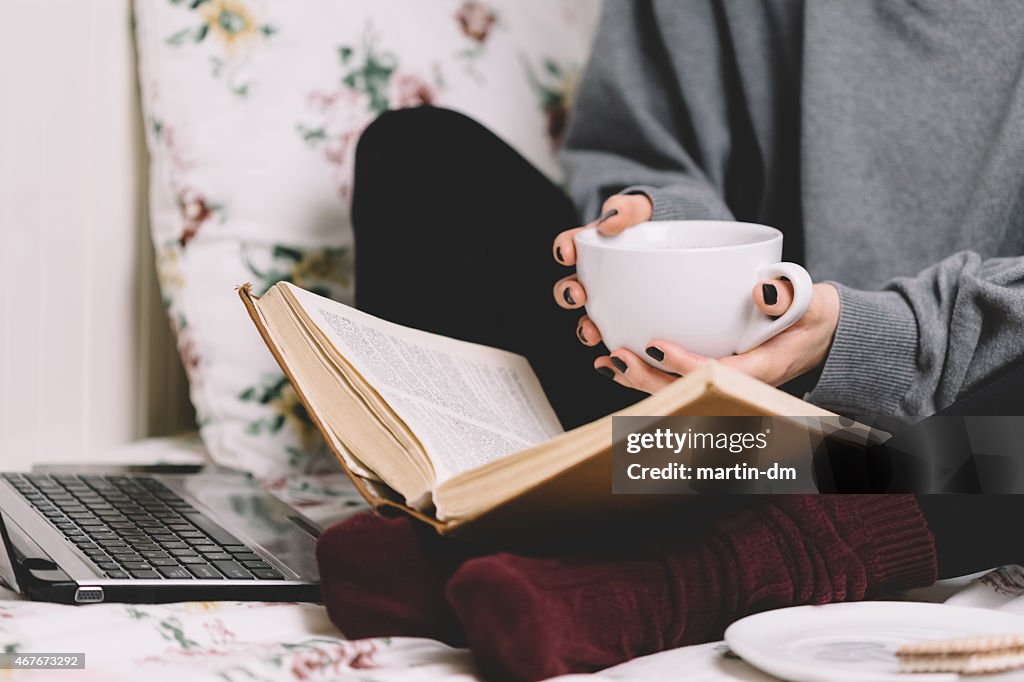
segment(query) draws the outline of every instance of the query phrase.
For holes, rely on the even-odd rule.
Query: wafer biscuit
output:
[[[1024,667],[1024,635],[988,635],[909,643],[899,647],[896,654],[899,660],[899,671],[905,673],[932,673],[951,672],[965,675],[997,673]]]

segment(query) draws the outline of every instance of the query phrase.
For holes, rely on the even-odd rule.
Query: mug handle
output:
[[[749,325],[735,352],[739,354],[749,351],[796,323],[804,314],[809,307],[812,297],[812,281],[806,270],[800,265],[789,262],[780,262],[761,268],[756,275],[759,282],[770,278],[785,277],[792,283],[794,292],[793,300],[787,311],[774,321],[764,315]]]

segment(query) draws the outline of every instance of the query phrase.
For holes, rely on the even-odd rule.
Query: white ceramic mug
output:
[[[671,341],[692,352],[715,358],[751,350],[798,321],[808,308],[812,295],[812,281],[805,269],[795,263],[781,262],[783,234],[774,228],[758,224],[727,221],[659,221],[642,223],[614,236],[604,236],[593,228],[575,234],[578,278],[586,291],[586,312],[599,329],[609,350],[625,347],[657,367],[644,350],[655,338]],[[759,311],[751,296],[757,281],[786,277],[794,287],[794,300],[786,313],[774,320]]]

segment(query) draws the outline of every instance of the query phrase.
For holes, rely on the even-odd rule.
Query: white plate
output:
[[[732,651],[750,664],[768,673],[793,682],[936,682],[961,679],[957,674],[899,674],[895,650],[902,644],[914,641],[988,634],[1024,634],[1024,617],[992,610],[924,603],[894,602],[854,602],[816,606],[808,606],[780,609],[749,616],[734,623],[725,631],[725,639]]]

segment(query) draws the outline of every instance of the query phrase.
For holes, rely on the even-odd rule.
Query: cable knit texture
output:
[[[505,554],[472,557],[465,547],[432,535],[430,530],[409,520],[362,515],[331,528],[321,537],[317,548],[324,602],[332,621],[349,637],[390,636],[427,636],[451,643],[468,642],[483,673],[494,679],[535,680],[561,674],[592,671],[665,649],[718,639],[729,623],[748,614],[788,606],[856,600],[933,583],[937,572],[934,540],[913,496],[824,495],[735,498],[734,505],[687,520],[681,529],[556,557],[534,558]]]
[[[748,614],[781,607],[854,600],[934,582],[937,571],[933,539],[912,496],[781,496],[739,501],[740,508],[670,538],[661,538],[628,557],[619,552],[557,559],[533,559],[502,554],[472,559],[459,568],[448,585],[448,598],[459,617],[478,664],[486,675],[499,679],[537,680],[560,674],[594,671],[635,657],[670,648],[718,639],[729,623]]]
[[[346,637],[353,639],[380,636],[404,636],[433,638],[455,646],[465,645],[461,630],[444,598],[444,586],[454,571],[471,553],[459,543],[446,541],[425,525],[406,517],[389,518],[367,513],[350,518],[329,528],[317,539],[316,554],[321,582],[321,597],[331,620]]]

